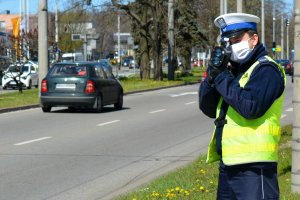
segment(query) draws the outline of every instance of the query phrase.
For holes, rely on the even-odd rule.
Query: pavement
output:
[[[16,107],[6,108],[0,108],[0,114],[3,113],[11,112],[16,111],[29,109],[41,107],[40,106],[39,104],[32,104],[34,105],[29,105]],[[151,91],[157,90],[170,88],[183,86],[187,84],[181,84],[179,85],[169,86],[157,88],[149,89],[145,90],[141,90],[137,91],[124,93],[124,95],[132,94],[137,93]],[[1,86],[0,87],[0,95],[6,93],[12,92],[16,92],[18,90],[3,90]]]

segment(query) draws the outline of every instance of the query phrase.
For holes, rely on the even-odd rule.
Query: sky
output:
[[[20,4],[21,0],[0,0],[0,13],[4,13],[7,11],[5,10],[10,10],[11,14],[19,14],[20,12]],[[66,3],[70,2],[70,0],[48,0],[48,10],[50,11],[54,11],[56,1],[58,2],[58,8],[63,8]],[[27,0],[29,4],[29,12],[33,14],[36,14],[38,11],[38,6],[39,0]],[[294,0],[285,0],[288,4],[293,5]],[[95,2],[103,1],[105,0],[91,0]]]

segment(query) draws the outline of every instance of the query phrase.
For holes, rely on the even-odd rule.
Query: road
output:
[[[42,113],[41,108],[1,114],[0,119],[0,174],[1,178],[0,187],[0,199],[28,200],[43,199],[51,200],[82,199],[111,199],[117,195],[132,189],[160,175],[194,160],[198,155],[206,151],[213,127],[213,121],[202,114],[198,108],[197,92],[199,85],[187,86],[133,94],[124,96],[124,109],[120,111],[114,111],[112,107],[106,107],[103,113],[96,113],[80,111],[76,112],[70,112],[64,108],[58,108],[50,113]],[[282,119],[282,123],[287,124],[292,122],[292,87],[288,80],[286,100]]]

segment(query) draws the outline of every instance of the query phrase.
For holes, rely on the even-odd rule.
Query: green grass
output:
[[[19,93],[19,92],[17,89],[16,92],[12,92],[3,94],[0,94],[0,109],[3,108],[8,108],[22,106],[38,104],[39,102],[38,93],[38,89],[34,88],[36,89],[24,90],[23,89],[23,93]]]
[[[218,163],[208,164],[205,163],[206,156],[202,155],[197,160],[185,167],[176,170],[160,177],[130,193],[115,199],[118,200],[167,200],[169,199],[206,200],[216,199],[216,195],[218,176]],[[290,143],[292,131],[291,125],[282,128],[282,132],[281,143],[279,153],[278,174],[281,197],[282,200],[296,200],[300,199],[300,194],[291,194],[291,148]]]
[[[202,72],[204,70],[198,69],[194,69],[191,73],[187,74],[177,74],[175,81],[167,81],[166,78],[162,81],[145,80],[141,80],[135,77],[128,78],[124,78],[120,80],[123,87],[125,93],[150,89],[180,85],[198,82],[201,78]],[[0,94],[0,109],[31,105],[34,105],[39,103],[38,89],[33,89],[29,90],[23,90],[23,93],[19,93],[18,91],[2,94]]]

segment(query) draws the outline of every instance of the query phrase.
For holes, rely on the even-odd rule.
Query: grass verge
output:
[[[120,79],[122,85],[125,93],[145,90],[159,88],[194,83],[198,82],[201,78],[201,75],[204,69],[193,69],[192,73],[181,73],[177,72],[175,81],[169,81],[165,80],[161,81],[147,80],[141,80],[135,77],[130,78],[126,78]],[[19,93],[18,91],[2,94],[0,94],[0,109],[7,108],[11,108],[15,107],[32,105],[39,104],[39,100],[38,89],[31,89],[29,90],[23,90],[23,93]]]
[[[114,200],[161,200],[176,199],[183,200],[181,199],[194,200],[209,200],[216,199],[216,194],[218,178],[218,163],[208,164],[205,163],[206,157],[202,155],[197,160],[185,167],[176,170],[154,180],[148,184],[141,187],[135,191],[117,198]],[[278,170],[278,176],[281,195],[281,200],[300,200],[300,194],[291,194],[291,146],[289,141],[291,140],[292,129],[291,125],[282,128],[282,135],[280,144]]]

